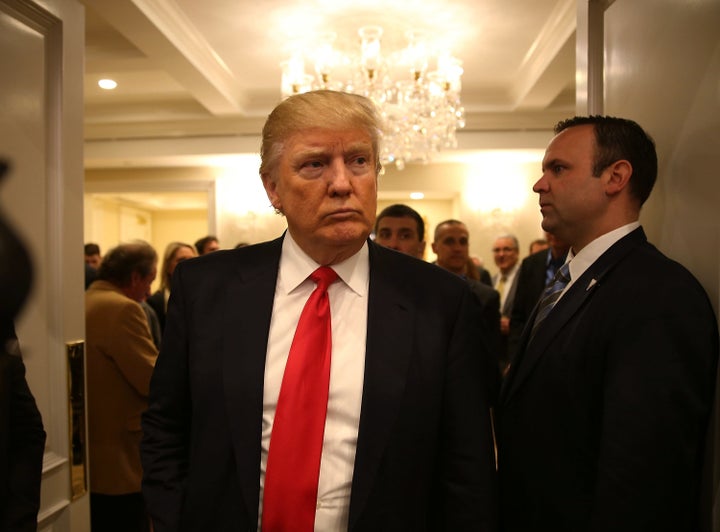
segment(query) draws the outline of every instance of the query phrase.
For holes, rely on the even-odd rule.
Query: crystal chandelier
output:
[[[335,48],[336,33],[327,33],[309,50],[297,49],[282,65],[282,97],[317,89],[331,89],[367,96],[376,104],[384,121],[382,148],[380,158],[383,165],[394,164],[402,170],[407,162],[429,162],[434,154],[445,148],[457,147],[456,130],[465,126],[464,111],[460,101],[462,63],[446,50],[432,51],[422,31],[412,30],[406,33],[407,45],[404,49],[385,54],[381,52],[382,27],[377,26],[363,26],[358,31],[361,46],[355,51],[342,51]],[[313,74],[306,73],[306,63],[312,64]]]

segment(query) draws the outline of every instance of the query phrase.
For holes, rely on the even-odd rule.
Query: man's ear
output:
[[[265,191],[271,204],[276,211],[281,211],[282,209],[281,201],[277,192],[277,185],[275,180],[271,177],[269,173],[262,173],[261,177]]]
[[[632,166],[630,162],[626,160],[618,160],[609,166],[605,171],[607,174],[606,193],[611,196],[615,195],[619,193],[628,186],[632,173]]]

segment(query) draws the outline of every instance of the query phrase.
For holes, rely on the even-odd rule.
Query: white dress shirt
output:
[[[347,530],[351,489],[363,388],[366,344],[369,271],[368,246],[366,242],[359,252],[345,261],[331,266],[340,278],[328,288],[331,311],[332,347],[328,405],[321,460],[315,526],[315,530],[324,532]],[[288,231],[285,235],[279,267],[269,335],[265,369],[262,425],[260,495],[258,530],[262,521],[262,507],[264,480],[273,421],[283,375],[293,337],[301,312],[316,284],[308,276],[320,266],[302,251]]]
[[[566,286],[558,299],[562,298],[567,291],[600,256],[619,240],[639,227],[640,223],[636,221],[620,227],[605,234],[595,239],[580,250],[576,256],[571,248],[568,252],[566,261],[569,265],[571,280]],[[591,279],[586,289],[588,289],[595,283],[596,279]]]
[[[501,312],[504,307],[508,296],[510,292],[517,273],[519,271],[520,261],[518,261],[508,272],[506,275],[499,271],[494,278],[494,287],[500,294],[500,306]],[[504,274],[505,280],[502,291],[499,290],[499,284]]]

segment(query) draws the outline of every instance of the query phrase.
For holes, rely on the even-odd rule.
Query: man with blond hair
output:
[[[179,264],[174,272],[163,347],[152,382],[150,406],[143,423],[144,491],[156,532],[183,530],[261,530],[266,531],[495,530],[494,458],[481,364],[483,335],[476,325],[477,306],[462,280],[427,263],[376,245],[368,239],[375,219],[379,162],[379,120],[373,104],[364,97],[332,91],[318,91],[289,97],[272,111],[263,130],[260,175],[272,207],[286,217],[288,229],[278,240],[215,253]]]

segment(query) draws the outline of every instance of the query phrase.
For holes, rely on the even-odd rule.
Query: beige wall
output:
[[[160,270],[163,266],[163,260],[165,249],[169,243],[177,241],[186,243],[192,246],[196,240],[208,234],[207,210],[173,210],[169,211],[156,211],[152,213],[153,225],[152,238],[151,242],[158,254],[158,274],[156,280],[153,284],[153,291],[158,289],[160,281]]]
[[[659,7],[657,0],[617,0],[605,13],[605,112],[637,120],[655,139],[659,156],[659,176],[655,189],[643,210],[641,220],[650,238],[662,251],[685,265],[697,276],[708,292],[717,313],[720,305],[720,181],[717,177],[720,166],[720,102],[718,82],[720,75],[720,3],[716,0],[664,0]]]
[[[543,150],[531,150],[489,150],[477,153],[462,163],[436,163],[428,165],[408,165],[402,172],[390,167],[378,180],[379,195],[378,210],[392,203],[406,203],[417,209],[427,220],[428,241],[427,260],[432,261],[435,257],[429,246],[434,228],[441,221],[448,218],[458,218],[467,224],[471,234],[471,254],[479,256],[491,272],[495,271],[490,250],[497,235],[508,233],[516,234],[521,244],[521,256],[525,256],[528,243],[542,234],[536,196],[531,187],[539,175]],[[272,211],[257,174],[257,156],[247,156],[233,168],[185,168],[170,172],[166,169],[144,169],[88,172],[88,188],[97,192],[119,191],[120,183],[130,191],[171,190],[192,177],[202,176],[202,183],[214,192],[208,195],[209,204],[205,224],[199,211],[192,215],[181,212],[160,214],[156,211],[151,212],[152,236],[150,240],[160,254],[171,240],[184,239],[191,242],[212,230],[212,220],[222,248],[230,248],[241,242],[254,243],[275,238],[286,228],[285,219]],[[97,200],[86,202],[86,241],[92,237],[106,249],[118,242],[121,229],[113,219],[118,208]],[[409,191],[423,190],[427,195],[425,200],[409,200]]]
[[[720,42],[720,2],[712,0],[616,0],[605,13],[605,112],[631,118],[639,122],[655,138],[659,156],[659,175],[655,190],[643,210],[641,220],[650,239],[665,253],[688,267],[704,286],[717,313],[720,307],[720,182],[717,177],[720,166]],[[703,507],[712,509],[712,518],[703,524],[702,530],[720,531],[720,438],[717,433],[720,422],[720,409],[717,402],[708,439],[711,444],[706,456]]]
[[[137,239],[145,240],[155,248],[159,257],[158,269],[162,268],[162,260],[165,248],[170,242],[181,241],[191,245],[199,238],[208,234],[208,220],[207,209],[149,210],[137,208],[115,200],[95,197],[91,194],[85,194],[85,225],[84,232],[85,242],[94,242],[99,244],[103,255],[119,243]],[[159,275],[153,286],[154,291],[159,285]]]

